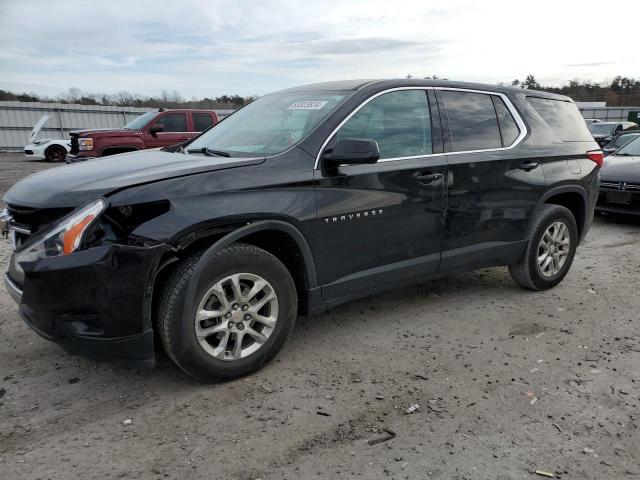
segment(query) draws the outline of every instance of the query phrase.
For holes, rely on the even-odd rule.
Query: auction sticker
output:
[[[311,100],[307,101],[301,101],[295,102],[286,109],[293,110],[318,110],[324,107],[328,102],[326,101],[318,101]]]

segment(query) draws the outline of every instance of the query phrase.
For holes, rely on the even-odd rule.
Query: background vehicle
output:
[[[635,122],[599,122],[588,125],[588,128],[594,138],[601,146],[609,142],[613,136],[621,132],[633,131],[634,130],[639,130],[640,128]]]
[[[600,123],[603,121],[599,119],[585,119],[585,122],[587,125],[595,123]]]
[[[151,148],[165,147],[189,140],[218,122],[217,114],[213,111],[207,110],[177,109],[168,110],[161,109],[155,112],[148,112],[138,117],[120,129],[79,130],[71,132],[71,155],[69,159],[70,163],[75,161]]]
[[[640,135],[640,130],[636,131],[632,130],[618,133],[612,136],[610,140],[602,145],[602,149],[605,155],[606,156],[611,154],[621,147],[626,143]]]
[[[407,79],[335,82],[297,87],[261,97],[178,150],[137,152],[51,170],[19,181],[4,196],[17,245],[5,280],[26,321],[37,331],[70,350],[152,362],[155,329],[173,362],[200,379],[237,377],[255,371],[276,355],[292,331],[297,314],[315,313],[353,299],[466,270],[506,264],[515,282],[535,291],[554,287],[567,275],[578,245],[590,227],[598,189],[598,172],[603,158],[573,102],[568,97],[530,90],[455,82]]]
[[[58,162],[64,161],[71,148],[71,143],[69,140],[51,139],[41,139],[35,140],[44,125],[50,118],[48,115],[43,115],[34,127],[29,137],[29,142],[24,148],[24,155],[29,158],[41,160],[46,159],[47,161]]]
[[[596,207],[596,211],[603,212],[629,214],[640,214],[640,136],[637,137],[606,158],[601,173],[600,193]]]

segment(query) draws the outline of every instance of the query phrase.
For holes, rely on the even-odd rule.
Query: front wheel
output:
[[[294,282],[287,268],[272,254],[255,246],[240,244],[235,244],[217,251],[198,279],[193,278],[194,271],[199,262],[205,261],[199,253],[183,261],[169,278],[164,290],[159,313],[160,332],[165,350],[175,363],[186,372],[199,380],[230,379],[242,376],[257,370],[276,355],[292,331],[297,313],[297,296]],[[185,308],[186,295],[190,281],[196,281],[197,286],[195,308]],[[185,316],[191,310],[193,315]]]
[[[45,160],[52,162],[64,162],[66,158],[67,152],[65,148],[59,145],[51,145],[46,149],[45,154]]]
[[[529,228],[528,243],[525,253],[518,264],[510,266],[509,270],[512,277],[519,285],[532,290],[542,290],[551,288],[561,282],[568,272],[574,258],[578,243],[578,232],[576,222],[572,212],[563,206],[552,204],[545,204],[537,212]]]

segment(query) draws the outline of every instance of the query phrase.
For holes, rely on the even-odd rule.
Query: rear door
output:
[[[343,165],[336,171],[316,170],[316,196],[320,245],[319,275],[324,299],[330,300],[436,272],[440,258],[446,170],[446,159],[442,152],[441,128],[436,108],[431,110],[427,91],[423,89],[408,89],[380,94],[358,108],[336,133],[326,147],[331,149],[337,140],[351,138],[376,140],[382,156],[377,163],[365,165]]]
[[[199,133],[209,128],[216,123],[213,117],[210,113],[206,112],[192,112],[192,123],[193,127],[191,131]]]
[[[191,138],[194,134],[188,131],[187,116],[187,112],[166,112],[158,117],[155,121],[147,127],[144,135],[146,148],[152,148],[163,147],[176,144]],[[152,136],[149,130],[153,125],[161,125],[163,130]]]
[[[448,204],[444,235],[441,270],[449,271],[498,262],[516,261],[525,247],[527,227],[533,211],[545,188],[545,180],[535,147],[521,144],[527,129],[506,96],[482,92],[451,89],[437,90],[438,101],[445,128],[445,151],[449,152]]]

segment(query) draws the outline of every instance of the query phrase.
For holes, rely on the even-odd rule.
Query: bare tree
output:
[[[70,103],[77,103],[80,98],[82,94],[82,91],[77,87],[72,87],[68,89],[68,93],[67,98]]]

